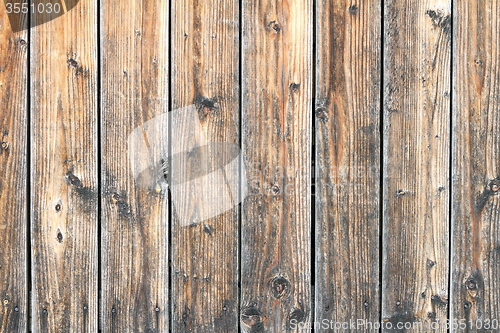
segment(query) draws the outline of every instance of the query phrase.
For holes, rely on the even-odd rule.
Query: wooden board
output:
[[[316,78],[316,103],[315,107],[316,127],[316,279],[315,287],[316,322],[332,321],[341,323],[359,320],[378,322],[380,309],[379,240],[380,216],[379,212],[380,178],[380,146],[381,18],[381,0],[367,1],[355,5],[350,1],[321,0],[317,2],[316,15],[316,49],[317,55]]]
[[[312,96],[312,1],[296,0],[285,1],[277,0],[244,0],[242,11],[243,22],[242,107],[242,141],[248,193],[242,207],[241,302],[241,327],[243,332],[287,332],[293,325],[306,324],[312,317],[311,286],[311,204]]]
[[[437,320],[446,322],[448,309],[449,239],[449,206],[450,186],[449,175],[450,143],[450,112],[451,0],[424,1],[418,0],[387,0],[384,4],[384,141],[383,190],[383,249],[382,318],[385,323],[413,323],[422,327],[411,331],[420,332],[430,331],[428,325]],[[435,332],[446,332],[445,326],[441,325]]]
[[[27,254],[27,141],[27,31],[13,32],[12,24],[26,27],[27,16],[23,15],[20,22],[10,22],[5,7],[0,5],[0,103],[1,107],[0,126],[0,245],[0,311],[0,333],[7,333],[25,332],[27,328],[28,311]]]
[[[453,192],[452,285],[451,319],[457,321],[464,332],[462,324],[466,319],[469,332],[482,332],[489,328],[497,332],[500,309],[500,287],[499,283],[500,263],[500,203],[498,195],[500,187],[500,102],[498,98],[500,91],[500,73],[498,60],[500,52],[500,28],[498,20],[500,9],[497,2],[467,1],[455,1],[453,43],[454,50],[453,103]]]
[[[31,29],[31,141],[32,145],[31,176],[32,286],[33,290],[32,311],[32,330],[39,332],[93,332],[97,331],[98,313],[97,267],[98,263],[97,240],[98,181],[97,174],[97,45],[97,1],[82,0],[78,7],[57,19]],[[36,24],[45,14],[33,14],[30,19]]]
[[[101,120],[102,134],[101,138],[102,218],[101,275],[102,279],[101,326],[102,332],[168,332],[169,305],[168,290],[169,286],[168,259],[168,197],[162,174],[158,173],[161,168],[162,143],[167,139],[168,125],[160,119],[168,110],[168,18],[169,4],[167,0],[153,1],[154,0],[121,2],[102,0],[101,5]],[[149,137],[145,123],[152,121],[159,135]],[[136,177],[135,172],[142,162],[146,162],[144,178]],[[130,145],[131,135],[143,132],[137,138],[144,138],[137,146]],[[145,176],[160,177],[149,179]]]
[[[172,12],[172,85],[172,132],[171,190],[173,211],[172,240],[172,329],[176,332],[236,332],[238,324],[238,275],[239,211],[238,207],[239,163],[237,153],[239,142],[239,5],[237,0],[219,1],[180,0],[173,3]],[[204,173],[198,173],[199,168],[205,169]],[[220,210],[211,210],[219,206]]]

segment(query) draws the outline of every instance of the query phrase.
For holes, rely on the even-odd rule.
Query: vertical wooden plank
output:
[[[22,14],[20,22],[10,22],[7,13],[6,7],[0,4],[0,103],[1,107],[0,126],[0,245],[0,315],[0,333],[7,333],[26,332],[28,315],[27,302],[27,248],[26,244],[27,223],[26,196],[27,178],[27,110],[26,106],[27,96],[27,35],[26,30],[14,33],[15,25],[19,24],[19,28],[26,27],[27,16]]]
[[[311,295],[311,236],[311,197],[312,59],[312,1],[306,0],[243,0],[243,14],[242,133],[244,162],[247,169],[248,195],[244,201],[242,214],[241,315],[241,325],[243,332],[283,332],[310,321],[312,308]]]
[[[102,149],[101,153],[102,199],[102,291],[101,314],[103,332],[168,332],[168,198],[162,179],[149,178],[145,176],[159,176],[156,167],[162,162],[157,159],[162,153],[161,148],[168,135],[167,123],[162,120],[168,109],[168,21],[169,9],[167,0],[128,1],[123,2],[101,0],[101,72],[102,94],[101,107]],[[144,139],[133,145],[134,140]],[[144,124],[152,122],[149,128]]]
[[[317,44],[316,91],[316,241],[316,322],[331,321],[341,323],[362,320],[374,323],[379,321],[380,302],[379,285],[379,249],[380,139],[380,94],[381,70],[380,58],[381,42],[381,1],[375,0],[354,3],[350,1],[322,0],[317,2],[317,18],[316,27]]]
[[[219,1],[182,0],[174,2],[172,9],[172,140],[171,191],[173,204],[172,247],[172,276],[173,332],[236,332],[238,328],[238,262],[239,212],[238,208],[239,162],[238,155],[239,131],[239,4],[237,0]],[[205,169],[204,173],[197,174],[199,167]],[[188,123],[192,112],[194,124]],[[213,206],[223,207],[212,212]],[[182,158],[189,150],[191,155]],[[193,192],[187,187],[192,186]]]
[[[500,93],[500,73],[498,60],[500,52],[500,8],[498,1],[470,1],[456,0],[454,10],[454,19],[453,132],[453,237],[452,298],[451,318],[460,326],[452,331],[461,332],[465,324],[471,332],[498,331],[498,325],[500,309],[500,287],[498,278],[500,273],[500,203],[498,195],[500,187],[500,101],[498,97]]]
[[[386,0],[385,4],[384,63],[384,138],[383,253],[382,316],[389,329],[392,324],[394,332],[398,323],[413,323],[415,332],[429,331],[431,323],[439,320],[442,324],[447,320],[449,262],[449,211],[450,91],[451,0]],[[446,332],[445,324],[434,331]]]
[[[33,300],[32,313],[34,332],[96,332],[98,319],[97,288],[97,88],[97,2],[92,0],[81,0],[80,5],[59,18],[31,29],[31,65],[32,159],[31,163],[32,177],[31,187],[32,205],[31,225],[32,231],[32,280]],[[45,12],[41,14],[32,14],[31,19],[35,26],[39,20],[48,21]],[[35,1],[34,6],[44,5],[46,1]]]

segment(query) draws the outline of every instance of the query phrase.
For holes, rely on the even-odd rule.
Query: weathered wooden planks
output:
[[[155,1],[150,0],[122,2],[103,0],[101,4],[101,64],[102,100],[101,107],[102,147],[101,151],[102,199],[102,291],[101,314],[103,332],[168,332],[169,305],[168,292],[168,197],[163,176],[160,171],[162,162],[156,158],[166,152],[160,150],[168,137],[167,123],[156,117],[168,112],[168,18],[169,4],[167,0]],[[137,137],[144,140],[131,145],[131,135],[135,129],[144,134]],[[147,162],[144,177],[139,179],[135,173],[142,162]],[[150,120],[154,124],[148,129],[158,134],[151,137],[143,124]]]
[[[27,328],[28,313],[27,296],[28,292],[27,277],[27,159],[26,153],[27,145],[27,36],[26,31],[13,33],[12,25],[26,26],[27,16],[22,14],[20,22],[10,22],[3,4],[0,8],[0,152],[0,304],[0,333],[7,333],[25,332]]]
[[[500,72],[498,59],[500,54],[500,24],[498,20],[500,9],[498,2],[467,1],[459,0],[454,2],[453,44],[454,48],[453,85],[453,185],[452,290],[451,319],[459,325],[457,332],[462,331],[465,323],[471,332],[497,331],[500,311],[500,287],[498,278],[500,274],[500,204],[498,194],[500,187]]]
[[[316,322],[322,323],[326,320],[341,323],[360,320],[379,322],[380,301],[379,286],[379,227],[380,163],[380,95],[381,67],[380,63],[381,37],[381,1],[377,0],[354,4],[350,1],[323,0],[317,2],[316,15],[316,49],[317,55],[316,78],[316,241]]]
[[[172,97],[172,139],[171,190],[173,206],[172,243],[172,329],[176,332],[236,332],[238,325],[238,243],[239,233],[238,194],[239,162],[234,149],[239,143],[239,9],[238,0],[216,1],[183,0],[172,3],[172,77],[171,81]],[[207,205],[227,207],[213,214]],[[196,175],[198,168],[206,169],[204,173]],[[223,160],[221,167],[227,169],[212,168]],[[231,160],[236,169],[227,168]],[[186,108],[181,114],[177,109]],[[220,142],[216,146],[209,142]]]
[[[382,319],[389,325],[408,322],[422,324],[422,328],[416,327],[414,331],[428,331],[431,322],[438,320],[442,323],[447,320],[448,296],[448,270],[449,218],[450,88],[451,2],[447,0],[428,1],[412,0],[385,0],[384,28],[384,100],[383,245]],[[443,324],[436,332],[446,332]]]
[[[312,316],[310,255],[311,207],[312,88],[312,2],[300,0],[281,1],[271,0],[244,1],[242,11],[243,26],[242,103],[242,137],[248,194],[242,206],[241,327],[243,332],[285,332],[295,324],[309,322]]]
[[[32,136],[31,183],[32,209],[31,213],[32,275],[33,300],[32,309],[32,330],[38,332],[93,332],[97,330],[98,317],[97,264],[98,260],[97,243],[97,208],[98,204],[97,153],[97,14],[97,1],[82,0],[78,7],[59,18],[31,29],[31,126]],[[30,19],[35,23],[45,15],[33,14]]]

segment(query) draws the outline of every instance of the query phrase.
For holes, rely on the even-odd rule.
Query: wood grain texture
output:
[[[316,42],[317,48],[316,87],[316,234],[316,322],[327,320],[338,322],[347,322],[361,319],[373,322],[379,322],[380,301],[379,250],[380,207],[379,203],[380,187],[380,106],[381,58],[381,1],[366,1],[354,4],[350,1],[323,0],[317,2]]]
[[[243,15],[242,132],[244,159],[249,193],[243,203],[242,221],[241,306],[241,327],[243,332],[288,332],[294,324],[309,322],[312,316],[311,287],[311,212],[312,86],[312,1],[296,0],[243,0]]]
[[[500,24],[498,20],[500,9],[498,2],[467,1],[460,0],[455,1],[453,43],[454,48],[453,107],[453,188],[452,289],[451,320],[471,320],[483,324],[482,328],[478,325],[468,325],[468,332],[480,332],[487,331],[488,320],[500,320],[500,286],[498,278],[500,273],[500,203],[498,195],[500,188],[500,101],[500,72],[498,59],[500,54]],[[491,326],[495,332],[499,328]]]
[[[78,7],[57,19],[31,29],[31,132],[32,154],[31,164],[32,178],[31,182],[32,278],[33,297],[32,312],[32,329],[36,332],[96,332],[98,320],[97,259],[97,109],[97,28],[96,1],[82,0]],[[36,23],[44,15],[32,15],[31,20]]]
[[[13,33],[4,5],[0,5],[0,103],[1,107],[0,126],[0,245],[0,310],[0,333],[9,333],[26,332],[28,315],[27,300],[28,287],[27,282],[27,202],[27,158],[26,154],[27,144],[27,31]],[[14,23],[25,27],[27,18],[25,14],[20,22]]]
[[[217,176],[222,169],[212,170],[211,166],[219,164],[220,160],[229,161],[237,157],[232,153],[239,143],[239,5],[237,0],[219,1],[180,0],[173,3],[172,12],[172,111],[187,107],[194,112],[194,120],[200,127],[195,130],[184,116],[175,113],[172,120],[172,158],[171,171],[172,179],[189,178],[195,187],[193,193],[183,186],[171,188],[173,201],[172,250],[172,300],[173,332],[236,332],[238,325],[238,275],[239,213],[236,187],[228,197],[219,190],[230,187],[228,177],[233,177],[234,186],[239,184],[237,167],[232,175],[224,174]],[[206,212],[208,205],[227,206],[227,210],[216,216]],[[200,153],[178,159],[173,151],[195,152],[194,145],[200,147]],[[199,177],[191,176],[200,167],[208,171]],[[195,220],[185,220],[187,216],[196,216],[204,213],[202,218]],[[211,142],[223,143],[214,146]],[[201,131],[203,133],[193,133],[189,131]],[[209,198],[217,198],[215,203]]]
[[[102,250],[102,279],[101,324],[103,332],[164,332],[169,330],[168,267],[168,196],[161,179],[153,179],[151,186],[146,186],[134,177],[133,163],[149,161],[148,169],[153,170],[160,161],[153,159],[163,152],[157,151],[168,135],[167,123],[157,122],[159,136],[147,138],[144,124],[148,121],[154,121],[159,116],[168,112],[168,14],[169,4],[167,0],[130,1],[126,2],[103,0],[101,4],[101,88],[102,168]],[[129,149],[129,137],[136,128],[144,133],[146,145],[144,150]]]
[[[451,2],[447,0],[426,1],[420,0],[385,0],[384,27],[384,101],[383,248],[382,320],[395,326],[398,322],[420,324],[410,331],[421,332],[428,331],[428,325],[437,320],[443,322],[447,319],[449,270],[449,206],[450,112]],[[446,332],[445,326],[441,325],[435,332]]]

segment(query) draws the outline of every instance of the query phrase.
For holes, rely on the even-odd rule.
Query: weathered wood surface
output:
[[[377,0],[354,4],[350,1],[323,0],[317,2],[316,15],[316,101],[315,105],[316,131],[316,280],[315,288],[316,322],[327,320],[341,323],[359,319],[375,322],[379,321],[380,302],[379,285],[379,227],[380,163],[380,140],[381,20],[381,1]]]
[[[435,0],[369,0],[356,3],[338,0],[149,1],[67,0],[65,15],[31,15],[31,31],[21,29],[29,23],[23,15],[7,17],[6,6],[0,2],[0,333],[30,331],[43,332],[238,332],[289,332],[296,326],[326,319],[340,323],[361,319],[387,324],[412,323],[414,332],[446,332],[444,325],[428,330],[430,324],[451,319],[457,325],[469,324],[468,332],[492,331],[500,310],[498,278],[500,271],[499,193],[500,189],[499,43],[498,5],[497,1]],[[230,186],[239,176],[248,189]],[[312,175],[316,182],[316,194],[311,197]],[[236,162],[236,171],[222,167]],[[243,158],[237,161],[241,143]],[[240,191],[245,200],[238,206]]]
[[[31,211],[32,285],[33,295],[32,304],[33,332],[96,332],[98,320],[97,288],[98,274],[97,229],[98,187],[97,168],[97,110],[97,1],[82,0],[79,7],[59,18],[30,30],[31,64],[30,80],[31,84],[31,188],[32,204]],[[42,15],[32,15],[31,20],[43,19]]]
[[[32,200],[31,219],[32,271],[33,302],[31,311],[33,320],[32,329],[37,332],[96,332],[98,319],[97,288],[97,208],[98,204],[97,187],[97,73],[97,28],[96,1],[83,0],[78,8],[58,19],[30,30],[31,66],[30,82],[31,86],[31,194]],[[42,15],[32,15],[31,20],[43,19]]]
[[[0,160],[0,303],[0,333],[26,332],[28,314],[27,255],[27,187],[27,61],[27,31],[12,33],[11,24],[17,24],[24,27],[27,23],[27,16],[23,15],[20,21],[16,23],[9,22],[5,6],[0,6]]]
[[[466,320],[470,332],[484,332],[489,328],[498,331],[498,322],[500,314],[500,286],[499,282],[500,270],[500,204],[498,195],[500,188],[500,73],[498,60],[500,53],[500,28],[498,19],[500,8],[497,1],[486,2],[458,0],[454,2],[453,45],[454,49],[453,84],[453,186],[452,225],[453,229],[452,246],[452,288],[451,319],[459,321]],[[497,324],[496,328],[491,324],[495,319]],[[452,330],[458,332],[464,330]]]
[[[384,154],[383,177],[383,250],[382,319],[394,325],[400,322],[422,323],[423,328],[414,328],[416,332],[428,331],[427,325],[434,321],[446,322],[448,309],[449,245],[449,209],[450,187],[449,173],[450,145],[450,115],[451,1],[445,0],[428,1],[414,0],[385,0],[384,5],[384,110],[383,148]],[[442,326],[435,332],[446,332],[446,327]]]
[[[296,324],[309,322],[312,317],[311,282],[311,203],[312,87],[313,76],[312,69],[312,1],[296,0],[285,1],[277,0],[244,0],[242,11],[243,26],[242,31],[242,142],[248,187],[248,194],[242,205],[241,302],[241,327],[243,332],[284,332],[289,330],[293,320]]]
[[[169,3],[165,0],[130,1],[124,2],[102,0],[101,5],[101,125],[102,129],[101,168],[102,185],[101,256],[102,295],[101,308],[101,328],[103,332],[164,332],[169,330],[168,212],[168,196],[162,179],[150,179],[148,184],[145,179],[134,178],[132,166],[143,161],[150,162],[149,169],[156,171],[158,150],[167,138],[168,128],[166,123],[158,122],[158,137],[146,137],[146,130],[143,125],[168,111]],[[145,146],[139,149],[135,146],[129,146],[129,137],[136,128],[144,133]]]
[[[172,75],[171,80],[172,102],[172,137],[171,192],[173,204],[172,215],[172,329],[176,332],[236,332],[238,324],[239,295],[238,284],[239,208],[237,199],[239,189],[234,189],[229,196],[222,189],[230,188],[228,177],[233,177],[233,183],[238,183],[239,169],[225,170],[212,167],[222,161],[230,161],[237,157],[232,153],[239,143],[239,2],[235,0],[217,1],[182,0],[173,2],[172,11]],[[179,114],[177,110],[182,108],[192,111],[201,133],[194,133],[189,120],[190,113]],[[227,206],[228,210],[216,216],[207,211],[208,206]],[[177,159],[177,151],[193,154],[185,159]],[[192,181],[194,193],[184,185],[175,183]],[[186,220],[187,216],[197,218],[197,214],[205,214],[197,220]],[[206,174],[196,175],[199,168],[206,169]],[[211,142],[221,143],[214,146]]]

